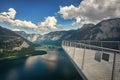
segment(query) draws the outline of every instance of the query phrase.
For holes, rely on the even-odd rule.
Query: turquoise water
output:
[[[48,51],[47,54],[43,55],[31,56],[31,57],[15,59],[16,60],[6,60],[0,61],[0,80],[82,80],[80,76],[72,64],[69,59],[66,55],[64,51],[58,51],[54,50],[52,51]]]

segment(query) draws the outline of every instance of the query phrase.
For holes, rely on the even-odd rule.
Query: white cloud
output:
[[[35,35],[31,35],[27,37],[27,39],[33,42],[37,40],[39,36],[38,34],[33,34]]]
[[[12,29],[12,31],[20,31],[20,29]]]
[[[4,12],[0,13],[0,17],[2,18],[2,17],[10,19],[14,19],[16,14],[16,12],[13,8],[9,8],[11,9],[8,9],[8,12]]]
[[[59,13],[62,14],[63,18],[66,19],[71,19],[77,17],[79,14],[79,8],[76,7],[72,5],[71,6],[67,6],[63,7],[60,6],[60,10]]]
[[[76,22],[72,23],[75,24],[80,24],[80,23],[85,21],[85,22],[89,23],[91,22],[95,23],[104,19],[109,18],[113,18],[120,17],[120,0],[108,0],[110,1],[106,0],[83,0],[78,7],[75,7],[74,5],[62,7],[60,7],[60,11],[59,12],[62,16],[64,19],[76,19]],[[82,18],[83,21],[82,22],[80,18]]]
[[[47,17],[44,22],[39,22],[41,23],[37,25],[33,23],[30,21],[23,20],[15,19],[16,13],[15,9],[11,8],[7,11],[9,12],[4,12],[0,13],[0,22],[7,22],[11,25],[17,28],[17,27],[28,28],[33,29],[38,31],[39,29],[39,33],[41,31],[53,30],[58,28],[56,28],[57,23],[57,19],[53,16],[52,17],[50,16]]]
[[[7,11],[9,12],[4,12],[0,13],[0,22],[5,22],[3,21],[9,22],[11,20],[15,18],[16,12],[13,8],[11,8]]]
[[[4,12],[0,13],[0,22],[7,22],[11,25],[17,27],[31,28],[36,29],[37,27],[38,26],[30,21],[28,21],[24,20],[24,21],[17,19],[15,19],[16,13],[15,9],[11,8],[7,10],[9,11],[8,12]]]
[[[30,21],[28,21],[24,20],[24,21],[16,19],[16,20],[11,21],[11,25],[14,26],[18,27],[31,28],[36,29],[37,27],[38,26]]]
[[[76,17],[75,20],[76,18],[76,22],[73,22],[72,26],[73,25],[81,25],[82,21],[83,22],[81,17]]]
[[[52,16],[48,16],[45,20],[45,21],[40,23],[38,26],[40,29],[46,30],[50,30],[57,29],[56,27],[57,23],[57,20],[54,16],[50,17]]]

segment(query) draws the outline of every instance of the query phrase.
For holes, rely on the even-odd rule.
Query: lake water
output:
[[[15,59],[16,60],[6,60],[0,61],[0,80],[82,80],[80,76],[69,59],[66,55],[64,51],[60,51],[54,50],[52,51],[48,51],[47,54],[43,55],[31,56],[31,57]]]

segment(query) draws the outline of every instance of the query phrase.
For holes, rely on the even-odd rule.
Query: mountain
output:
[[[21,36],[30,41],[33,42],[42,37],[42,35],[38,34],[27,34],[26,32],[22,31],[16,31],[14,32]]]
[[[63,31],[59,31],[51,32],[42,36],[42,37],[36,40],[35,42],[41,44],[55,44],[60,45],[61,41],[64,40],[118,40],[119,42],[120,38],[120,18],[116,18],[112,19],[104,20],[95,25],[93,24],[88,24],[82,25],[84,26],[76,30]]]
[[[23,37],[26,38],[28,35],[26,32],[22,31],[14,31],[14,32]]]
[[[93,27],[92,31],[91,31],[93,35],[92,38],[94,40],[112,40],[110,39],[115,40],[120,40],[120,18],[116,18],[114,19],[104,20],[99,23]]]
[[[51,32],[47,34],[44,35],[36,41],[35,42],[35,43],[44,44],[49,44],[52,45],[50,44],[55,45],[60,45],[62,40],[80,40],[84,38],[84,33],[86,32],[94,26],[94,24],[85,24],[83,27],[76,30],[62,31],[57,31]]]
[[[48,33],[43,35],[37,34],[28,34],[23,31],[16,31],[16,33],[20,35],[26,39],[27,39],[32,42],[39,44],[45,44],[56,45],[60,45],[62,40],[115,40],[119,41],[120,39],[120,18],[113,18],[115,19],[110,19],[104,20],[95,25],[93,24],[84,24],[82,27],[75,30],[61,31],[56,31]]]
[[[33,46],[33,44],[19,35],[12,31],[8,29],[4,28],[0,26],[0,52],[7,51],[21,50],[23,48],[29,48],[32,44]]]

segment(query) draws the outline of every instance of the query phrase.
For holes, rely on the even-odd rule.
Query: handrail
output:
[[[74,66],[78,66],[79,69],[75,68],[79,71],[77,72],[83,72],[83,73],[84,75],[83,74],[82,76],[84,80],[88,80],[88,79],[95,80],[98,78],[96,77],[102,77],[98,80],[105,79],[109,78],[107,79],[111,80],[117,79],[119,78],[120,80],[120,76],[117,76],[115,75],[120,73],[119,70],[120,65],[118,65],[120,62],[120,43],[115,44],[116,42],[120,42],[120,41],[94,41],[90,41],[93,42],[93,44],[89,43],[86,42],[88,41],[83,40],[78,42],[74,40],[74,41],[63,40],[62,42],[62,46],[63,48],[69,56],[71,60],[73,60],[77,65]],[[79,50],[79,52],[75,51],[73,52],[74,49]],[[102,44],[99,45],[100,44],[95,42],[101,42],[100,43]],[[110,42],[113,44],[111,46],[109,43]],[[105,76],[101,75],[98,75],[101,74],[105,74]],[[106,42],[107,43],[103,44],[102,43],[102,42]],[[109,63],[104,63],[104,61],[106,61]],[[96,72],[100,72],[98,73],[100,74],[95,74]],[[87,79],[84,79],[84,76],[85,75],[85,76]],[[101,72],[101,69],[105,70]],[[108,45],[106,46],[102,46],[104,45]],[[94,45],[94,42],[96,43]],[[109,48],[107,47],[108,46],[109,46]],[[97,61],[98,63],[95,62]],[[93,68],[88,68],[91,67]],[[97,67],[96,65],[97,63]],[[76,49],[77,48],[79,49]],[[104,66],[101,66],[102,65]],[[107,72],[109,73],[106,73]],[[81,73],[80,74],[81,76]]]
[[[120,42],[120,41],[106,41],[94,40],[68,40],[73,42],[74,41],[79,41],[79,42],[83,41],[87,42],[85,41],[92,42]],[[67,40],[62,40],[65,41],[69,41]]]
[[[120,54],[120,50],[113,49],[102,47],[92,45],[79,42],[80,43],[70,41],[64,40],[62,41],[64,41],[73,43],[85,46],[93,48],[101,49],[102,50],[106,50],[111,52],[115,52],[119,54]]]

